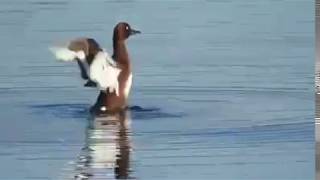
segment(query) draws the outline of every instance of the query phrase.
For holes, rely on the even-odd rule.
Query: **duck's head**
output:
[[[137,30],[131,28],[131,27],[128,23],[124,22],[121,22],[119,23],[115,26],[114,31],[113,39],[115,40],[122,41],[127,39],[131,36],[136,34],[140,34],[141,32]]]

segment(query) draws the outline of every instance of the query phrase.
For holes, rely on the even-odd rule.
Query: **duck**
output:
[[[109,112],[116,112],[128,108],[128,101],[133,79],[131,60],[127,47],[127,41],[132,35],[141,34],[141,31],[133,29],[127,22],[118,22],[113,30],[113,53],[111,57],[105,49],[104,50],[94,38],[77,38],[68,42],[67,45],[50,47],[50,51],[54,54],[55,58],[67,62],[76,61],[80,70],[80,75],[82,79],[86,81],[84,86],[89,87],[95,87],[100,91],[95,104],[91,107],[90,111],[96,114],[99,114]]]

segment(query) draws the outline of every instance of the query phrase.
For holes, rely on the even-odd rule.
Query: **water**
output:
[[[320,30],[320,23],[319,19],[320,11],[320,2],[316,0],[315,16],[316,14],[315,23],[316,34],[315,51],[315,57],[316,61],[315,62],[315,85],[316,89],[315,102],[316,103],[315,110],[315,131],[316,149],[315,147],[316,153],[316,178],[319,179],[320,177],[320,135],[319,131],[320,109],[320,80],[320,53],[319,48],[320,36],[319,38]]]
[[[5,0],[0,2],[0,38],[1,42],[0,101],[2,125],[0,129],[0,154],[1,168],[0,179],[70,179],[88,176],[92,179],[121,178],[154,179],[314,179],[314,6],[314,2],[303,0],[281,1],[268,0],[242,1],[234,0],[218,1],[142,1],[93,1]],[[111,52],[111,39],[113,26],[119,21],[128,21],[135,28],[144,33],[130,39],[128,44],[134,67],[134,81],[130,104],[137,107],[126,113],[118,121],[94,118],[89,115],[88,110],[95,100],[97,91],[83,87],[76,64],[56,62],[48,50],[48,46],[57,41],[86,36],[94,38]]]

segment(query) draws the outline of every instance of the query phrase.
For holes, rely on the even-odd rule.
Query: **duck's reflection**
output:
[[[86,139],[85,146],[77,160],[77,163],[75,179],[128,179],[130,171],[130,140],[129,138],[131,117],[130,116],[130,112],[128,110],[115,113],[111,114],[101,117],[95,117],[90,119],[88,126],[86,130]]]

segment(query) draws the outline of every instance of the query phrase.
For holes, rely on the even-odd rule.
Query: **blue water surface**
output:
[[[188,0],[156,1],[134,0],[67,0],[5,0],[0,2],[0,60],[0,112],[2,124],[0,128],[0,179],[69,179],[89,177],[93,179],[133,178],[140,179],[236,179],[273,179],[277,180],[314,179],[314,10],[314,1],[306,0],[277,1],[273,0]],[[95,101],[98,91],[83,87],[76,64],[57,62],[47,49],[51,44],[77,37],[92,37],[112,53],[112,29],[118,21],[128,21],[133,27],[142,31],[141,35],[132,38],[127,42],[134,70],[133,87],[130,100],[131,112],[125,115],[122,123],[97,119],[89,114],[89,108]]]

